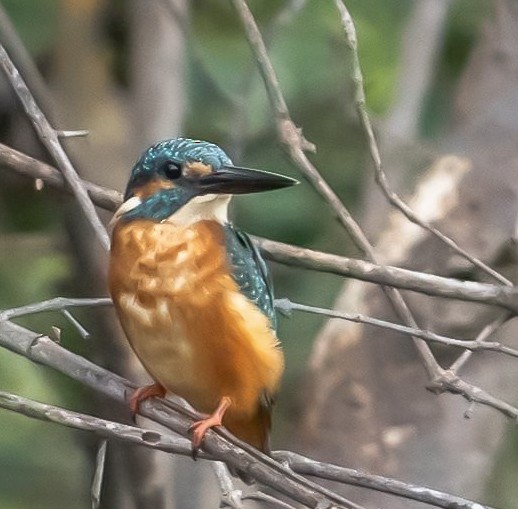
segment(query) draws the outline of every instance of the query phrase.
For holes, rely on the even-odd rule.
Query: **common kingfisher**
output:
[[[237,230],[228,219],[227,211],[231,195],[258,192],[287,187],[298,182],[285,176],[235,166],[223,150],[213,143],[183,138],[161,141],[147,149],[133,167],[122,206],[115,212],[109,275],[109,288],[119,319],[131,346],[156,383],[136,390],[130,398],[130,408],[135,414],[141,401],[154,396],[163,396],[169,391],[182,397],[207,417],[194,423],[191,428],[193,452],[200,447],[205,433],[210,427],[223,425],[237,437],[268,453],[271,407],[284,367],[284,359],[276,334],[276,321],[272,291],[265,262],[247,234]]]

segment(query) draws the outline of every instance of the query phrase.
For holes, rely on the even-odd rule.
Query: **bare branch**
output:
[[[24,154],[0,143],[0,163],[2,166],[28,178],[39,179],[45,184],[66,192],[72,193],[63,176],[56,168]],[[115,211],[122,202],[122,194],[114,190],[103,187],[84,180],[81,180],[82,184],[86,189],[92,200],[96,205],[106,210]]]
[[[461,340],[440,335],[427,330],[413,328],[389,322],[364,315],[359,313],[355,314],[337,311],[311,306],[301,304],[293,302],[288,299],[276,299],[275,304],[276,308],[280,310],[288,313],[294,310],[309,313],[370,325],[399,332],[403,334],[418,337],[425,340],[472,351],[486,350],[498,352],[514,357],[518,357],[518,350],[505,346],[498,342],[485,342],[478,338],[474,340]]]
[[[392,267],[381,266],[364,261],[316,251],[254,236],[253,239],[267,259],[284,264],[348,277],[436,296],[495,305],[514,312],[518,311],[518,291],[505,287],[484,283],[465,281]],[[4,145],[0,144],[0,164],[18,173],[31,178],[41,178],[45,183],[62,190],[66,190],[61,174],[54,168]],[[83,181],[95,204],[113,212],[122,202],[122,195],[116,191]]]
[[[297,475],[272,459],[238,440],[223,429],[208,431],[200,457],[223,461],[234,469],[254,478],[259,482],[287,495],[297,502],[316,508],[329,508],[333,503],[354,508],[343,499]],[[57,370],[93,389],[121,402],[127,401],[127,393],[134,389],[134,385],[118,376],[65,349],[51,340],[10,322],[0,322],[0,345],[35,362],[44,364]],[[154,399],[143,402],[141,406],[141,413],[172,430],[185,436],[194,419],[199,417],[176,399],[158,400]],[[166,435],[156,432],[118,424],[128,436],[128,440],[143,445],[184,455],[191,455],[191,445],[188,439]],[[93,428],[80,428],[98,432],[104,438],[121,438],[108,421],[101,422],[100,432],[93,425],[96,421],[87,420],[85,425]],[[398,495],[405,485],[401,483],[400,488],[394,489],[388,483],[384,491]],[[63,420],[63,414],[45,413],[45,421],[53,417]],[[371,477],[374,481],[378,477],[363,474],[365,484]],[[405,496],[409,498],[415,498],[411,489]],[[514,415],[518,415],[518,409],[513,409]],[[73,420],[69,424],[82,422]],[[297,471],[297,466],[293,464],[293,470]],[[301,466],[301,474],[305,470]]]
[[[376,181],[391,205],[400,210],[408,220],[420,226],[435,236],[457,253],[468,260],[474,265],[488,274],[504,285],[513,286],[512,282],[456,244],[453,240],[443,234],[430,224],[418,218],[410,208],[395,192],[391,190],[385,173],[383,169],[378,145],[374,133],[371,121],[366,109],[366,105],[362,71],[359,59],[356,31],[354,22],[343,0],[335,0],[335,4],[340,14],[348,45],[352,53],[353,73],[353,81],[356,87],[355,101],[358,114],[368,142],[370,156],[374,164]]]
[[[109,237],[97,214],[94,206],[76,171],[61,144],[57,131],[54,130],[37,104],[32,94],[2,45],[0,45],[0,64],[20,100],[25,111],[32,123],[40,139],[56,162],[82,209],[104,248],[109,251],[110,243]]]
[[[261,501],[266,503],[273,507],[276,507],[282,509],[295,509],[294,506],[290,505],[285,502],[278,499],[272,496],[262,492],[253,492],[243,496],[243,501],[248,499]]]
[[[67,309],[63,309],[61,312],[63,315],[69,322],[77,331],[83,339],[87,339],[91,336],[89,332]]]
[[[223,461],[235,470],[290,497],[295,501],[315,509],[336,507],[353,508],[359,507],[344,498],[290,471],[269,457],[234,437],[227,431],[222,428],[208,431],[202,449],[217,460]],[[32,360],[49,366],[119,402],[127,403],[127,394],[136,387],[128,381],[63,348],[44,335],[40,335],[7,321],[2,321],[0,325],[0,345]],[[147,400],[140,405],[140,413],[183,436],[188,436],[188,431],[194,420],[199,419],[200,415],[186,408],[185,403],[176,398],[164,400]],[[148,440],[153,440],[157,435],[146,435]],[[189,441],[189,455],[191,450]]]
[[[191,456],[191,443],[188,439],[158,432],[154,430],[131,426],[64,409],[59,407],[38,402],[19,396],[0,391],[0,407],[37,419],[58,424],[75,429],[92,432],[104,439],[115,439],[129,443],[143,446],[154,449],[186,456]],[[205,458],[206,454],[201,454],[199,458]]]
[[[60,131],[56,131],[56,134],[61,138],[85,137],[89,135],[89,131],[87,130],[62,130]]]
[[[454,507],[458,509],[489,509],[487,506],[429,488],[409,484],[389,478],[364,473],[360,471],[325,463],[319,462],[289,451],[274,451],[274,457],[288,464],[288,466],[299,473],[351,485],[364,487],[418,501],[447,509]]]
[[[267,259],[288,265],[300,267],[350,277],[364,281],[420,292],[428,295],[491,304],[516,312],[518,308],[517,298],[518,294],[516,289],[505,286],[446,278],[422,272],[418,272],[391,266],[385,266],[365,261],[316,251],[270,240],[253,236],[254,241]]]
[[[505,323],[509,320],[515,316],[514,313],[506,313],[495,320],[491,323],[484,327],[475,340],[475,342],[479,343],[483,343]],[[457,373],[472,355],[472,351],[465,351],[458,357],[456,361],[452,363],[449,369],[452,373]]]
[[[104,470],[106,457],[107,447],[107,439],[103,439],[100,443],[97,453],[96,458],[96,466],[92,483],[91,489],[92,509],[98,509],[100,505],[101,497],[101,492],[104,475]]]
[[[74,298],[58,297],[52,299],[6,310],[0,311],[0,320],[9,320],[16,317],[48,311],[63,311],[73,307],[87,307],[110,306],[113,304],[109,297],[95,298]]]
[[[221,503],[220,507],[229,507],[233,509],[244,509],[242,498],[242,490],[235,489],[233,481],[227,466],[222,462],[216,461],[212,463],[213,470],[220,486],[221,492]]]

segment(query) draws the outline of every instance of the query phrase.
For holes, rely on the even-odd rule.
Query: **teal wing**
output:
[[[246,297],[257,305],[265,315],[269,318],[272,329],[276,330],[277,322],[274,306],[273,287],[266,264],[257,248],[247,234],[238,230],[234,226],[227,224],[224,228],[225,232],[226,244],[227,249],[234,279],[239,286],[241,291]]]

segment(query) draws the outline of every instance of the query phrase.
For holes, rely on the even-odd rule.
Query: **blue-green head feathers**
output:
[[[297,182],[293,179],[272,173],[233,166],[232,161],[223,150],[213,143],[185,138],[178,138],[162,141],[152,146],[145,151],[133,168],[124,197],[125,201],[135,196],[142,199],[140,203],[120,217],[124,220],[145,219],[160,221],[172,215],[196,196],[218,194],[238,194],[259,192],[291,186]]]
[[[167,177],[168,165],[169,167],[171,162],[180,166],[188,163],[199,162],[212,167],[213,171],[218,171],[225,165],[232,166],[232,161],[224,151],[217,145],[206,141],[196,140],[185,138],[178,138],[161,141],[152,146],[145,151],[134,166],[132,170],[129,182],[125,193],[124,200],[129,199],[133,194],[134,189],[157,177]]]

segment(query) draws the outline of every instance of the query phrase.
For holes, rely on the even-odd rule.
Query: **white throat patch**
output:
[[[228,220],[228,207],[231,197],[230,195],[220,194],[210,194],[202,196],[198,196],[192,199],[186,204],[165,220],[168,222],[184,225],[189,225],[204,220],[213,220],[225,225]]]

